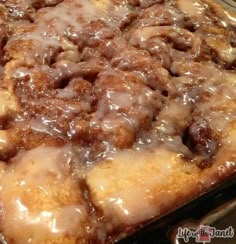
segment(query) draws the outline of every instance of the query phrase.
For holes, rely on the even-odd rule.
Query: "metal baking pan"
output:
[[[218,185],[208,192],[195,199],[172,212],[142,227],[137,231],[131,235],[117,243],[122,244],[167,244],[171,243],[176,244],[181,242],[176,242],[175,237],[172,230],[179,226],[182,226],[182,222],[185,220],[200,220],[206,218],[211,211],[217,208],[222,212],[222,208],[227,209],[227,202],[236,201],[236,175],[226,181]],[[234,241],[229,243],[236,243],[236,238]],[[219,214],[222,218],[226,217]],[[235,213],[236,211],[236,203],[235,205]],[[234,223],[236,223],[235,218]],[[231,225],[231,223],[228,224]]]
[[[224,6],[224,7],[234,11],[236,11],[236,1],[234,0],[216,0],[216,2],[217,2]]]
[[[179,240],[176,236],[178,227],[186,226],[190,228],[193,226],[196,228],[205,223],[212,226],[226,226],[234,226],[234,235],[233,239],[225,239],[215,240],[212,243],[222,244],[227,243],[236,243],[236,175],[226,181],[216,186],[208,192],[193,200],[170,213],[155,220],[150,223],[140,227],[136,232],[117,242],[117,244],[181,244],[186,242]],[[215,1],[231,11],[236,12],[236,0],[215,0]],[[188,243],[197,243],[189,241]]]

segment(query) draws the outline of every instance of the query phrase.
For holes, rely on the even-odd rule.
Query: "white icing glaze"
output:
[[[42,147],[21,154],[14,159],[11,165],[7,167],[0,180],[0,197],[2,216],[2,221],[1,228],[8,238],[12,238],[19,243],[37,243],[60,238],[62,242],[68,238],[86,238],[86,229],[89,224],[87,221],[87,214],[81,198],[76,179],[71,176],[71,157],[68,148],[63,149]]]
[[[125,81],[130,79],[128,74],[123,75],[117,70],[113,70],[111,71],[105,72],[100,75],[101,82],[113,77],[120,79],[120,85],[114,88],[113,85],[106,87],[104,95],[102,92],[102,99],[98,102],[96,114],[93,123],[98,123],[96,122],[101,121],[101,125],[104,131],[109,131],[113,132],[120,128],[124,125],[128,125],[132,131],[137,131],[142,125],[142,120],[146,120],[151,121],[154,115],[155,109],[159,106],[157,93],[146,87],[141,84],[129,83]],[[142,114],[138,113],[142,110]]]
[[[9,46],[17,40],[29,40],[33,46],[32,50],[27,50],[26,56],[39,57],[45,54],[46,49],[52,46],[59,47],[61,46],[65,50],[75,49],[73,43],[67,40],[67,36],[74,38],[80,38],[80,32],[84,25],[97,20],[101,20],[113,28],[117,28],[127,17],[130,12],[126,4],[115,5],[109,0],[103,1],[85,0],[69,0],[63,2],[52,8],[45,8],[39,11],[35,19],[35,25],[32,25],[31,30],[23,34],[15,35],[9,41],[7,45]],[[99,36],[99,32],[95,35]]]
[[[53,148],[43,147],[20,153],[7,166],[0,162],[0,202],[2,213],[0,228],[8,239],[20,243],[40,243],[59,239],[59,243],[66,243],[67,237],[74,242],[88,243],[87,236],[97,228],[96,220],[91,224],[79,184],[80,177],[87,173],[87,182],[90,188],[91,202],[103,211],[108,220],[113,219],[106,231],[113,231],[113,224],[134,225],[152,218],[181,203],[181,199],[186,200],[198,192],[202,185],[212,185],[216,180],[206,168],[203,174],[194,162],[186,162],[182,156],[192,156],[197,161],[200,157],[183,143],[184,131],[193,119],[204,118],[219,138],[220,150],[214,155],[216,162],[212,174],[222,175],[235,166],[235,155],[236,81],[235,72],[223,70],[224,64],[232,64],[235,60],[235,47],[230,43],[231,39],[206,31],[198,32],[186,22],[185,17],[190,17],[197,21],[197,27],[212,20],[204,15],[207,7],[199,1],[178,0],[177,5],[183,13],[166,3],[162,5],[156,4],[145,10],[138,9],[141,17],[124,31],[120,29],[133,11],[126,1],[66,0],[52,8],[43,8],[35,14],[34,23],[20,22],[12,27],[12,35],[5,47],[6,57],[9,61],[3,70],[9,80],[4,81],[8,85],[12,79],[22,103],[35,108],[17,115],[14,122],[19,130],[25,131],[29,130],[53,138],[62,136],[65,141],[77,144],[78,148],[76,173],[71,163],[72,152],[70,148]],[[0,118],[18,110],[13,95],[8,91],[0,90]],[[203,39],[209,48],[217,53],[222,63],[217,64],[207,56],[205,60],[201,52]],[[7,150],[10,141],[8,131],[0,131],[0,151]],[[72,78],[78,86],[79,78],[89,83],[89,96],[80,86],[76,91],[71,83]],[[100,23],[102,27],[91,31],[92,41],[86,36],[86,32],[92,25]],[[158,63],[158,55],[163,49],[167,60]],[[140,1],[141,6],[149,6],[153,1]],[[80,159],[88,166],[88,172],[84,172]],[[90,54],[83,56],[85,48],[91,48]],[[83,124],[71,126],[76,119]],[[74,142],[73,137],[77,132],[76,128],[80,132]],[[101,231],[98,235],[104,239],[106,234]],[[131,148],[121,152],[116,148]],[[54,61],[54,53],[61,52]],[[46,73],[37,80],[35,76]],[[197,133],[199,128],[194,128],[193,132]],[[224,149],[228,153],[224,159]],[[200,176],[210,173],[210,177]],[[211,151],[215,144],[209,145]],[[82,44],[84,38],[88,43]],[[28,94],[23,88],[29,89]]]
[[[193,17],[197,16],[200,17],[203,15],[206,9],[206,8],[201,2],[196,0],[192,1],[186,0],[179,0],[177,1],[179,9],[190,16]]]
[[[91,170],[88,174],[88,182],[92,193],[93,199],[96,205],[104,210],[106,215],[113,215],[114,222],[123,223],[130,225],[150,219],[160,213],[166,207],[174,202],[177,192],[185,188],[189,189],[194,186],[194,176],[185,173],[190,169],[186,169],[178,154],[171,153],[161,149],[158,150],[143,150],[139,152],[134,150],[124,151],[117,154],[112,161],[105,161],[99,166]],[[183,182],[178,185],[175,177],[183,177]],[[191,167],[192,173],[197,173],[198,171],[195,167]]]
[[[13,111],[17,111],[18,109],[18,105],[15,98],[14,94],[6,90],[0,89],[0,117],[2,117],[6,116],[9,112]]]

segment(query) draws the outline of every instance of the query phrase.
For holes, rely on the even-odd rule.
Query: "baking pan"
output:
[[[172,212],[166,215],[161,217],[146,225],[140,227],[136,232],[124,239],[118,242],[120,244],[164,244],[175,243],[173,239],[173,228],[176,228],[176,226],[181,226],[181,221],[190,219],[193,220],[198,220],[204,218],[208,213],[216,208],[220,209],[224,208],[221,206],[229,201],[233,201],[236,197],[236,175],[226,181],[218,185],[208,192],[195,199]],[[236,240],[233,242],[231,243],[236,243]],[[222,218],[227,217],[223,216]]]
[[[175,210],[165,215],[160,217],[145,225],[140,225],[134,233],[121,240],[117,241],[117,244],[169,244],[167,243],[175,244],[180,243],[176,236],[176,230],[180,227],[197,228],[202,224],[215,224],[215,222],[221,223],[222,219],[226,225],[231,225],[231,222],[227,222],[230,213],[235,225],[234,217],[236,212],[236,175],[214,187],[209,191],[194,199]],[[216,2],[220,3],[231,10],[236,11],[236,1],[232,0],[216,0]],[[213,222],[208,222],[208,220],[213,218],[214,215],[216,217]],[[0,235],[0,243],[6,243]],[[236,243],[236,239],[230,241],[233,241],[230,243]]]
[[[215,1],[219,3],[226,8],[230,9],[231,10],[235,11],[236,7],[236,1],[234,0],[217,0]]]
[[[202,230],[210,226],[216,228],[216,230],[222,230],[227,229],[229,234],[228,238],[220,237],[216,238],[212,228],[212,235],[208,235],[205,231],[204,235],[202,235],[201,240],[207,238],[210,243],[214,238],[214,244],[221,244],[236,243],[236,238],[235,234],[236,226],[236,197],[232,200],[227,202],[216,209],[215,209],[199,220],[194,220],[192,219],[186,220],[176,226],[171,230],[169,234],[169,238],[172,244],[180,244],[185,243],[187,240],[189,244],[196,243],[200,240],[199,236],[187,238],[189,237],[185,235],[183,231],[186,227],[186,229],[194,231],[195,233],[199,233],[199,229],[201,226]],[[179,232],[181,236],[177,236]]]

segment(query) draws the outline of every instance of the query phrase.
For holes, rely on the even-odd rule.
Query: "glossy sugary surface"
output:
[[[236,19],[233,13],[227,12],[209,0],[123,0],[44,0],[0,1],[0,62],[1,66],[0,101],[0,158],[1,162],[0,195],[1,216],[0,221],[0,230],[7,243],[107,243],[124,234],[134,230],[138,224],[143,223],[161,215],[209,189],[215,184],[234,174],[236,170]]]

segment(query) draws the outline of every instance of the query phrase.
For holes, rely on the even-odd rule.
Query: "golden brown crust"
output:
[[[134,230],[140,224],[157,218],[205,192],[236,173],[236,28],[236,14],[226,10],[211,0],[129,0],[125,1],[113,0],[26,0],[10,1],[0,3],[0,161],[0,203],[1,209],[0,230],[9,243],[105,243],[127,233],[127,229]]]
[[[227,22],[234,27],[236,27],[235,18],[236,20],[236,12],[233,8],[232,10],[229,6],[228,9],[225,5],[215,2],[217,1],[211,0],[200,0],[210,6],[213,11],[221,18],[223,19]]]

